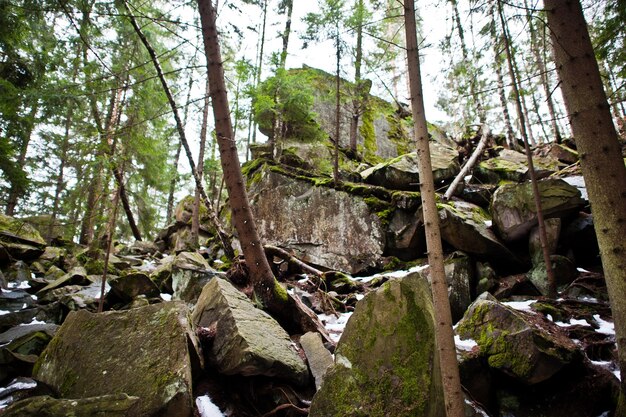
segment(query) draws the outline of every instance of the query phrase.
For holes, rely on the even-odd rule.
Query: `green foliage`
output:
[[[283,138],[291,138],[308,142],[321,140],[324,136],[320,127],[314,120],[314,115],[312,111],[314,96],[307,74],[299,72],[290,72],[283,69],[278,69],[275,75],[260,84],[253,94],[254,119],[258,124],[261,131],[272,132],[273,127],[276,120],[280,121],[283,126]]]

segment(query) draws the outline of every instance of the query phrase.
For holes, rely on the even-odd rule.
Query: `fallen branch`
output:
[[[294,256],[285,250],[275,246],[269,245],[264,245],[264,248],[267,255],[279,257],[287,261],[296,265],[306,272],[321,278],[325,275],[323,272],[305,263]]]
[[[449,200],[455,192],[459,184],[469,172],[473,167],[476,163],[478,159],[483,152],[487,144],[489,136],[491,132],[489,127],[483,126],[483,134],[476,148],[459,173],[455,178],[444,195],[444,200]]]

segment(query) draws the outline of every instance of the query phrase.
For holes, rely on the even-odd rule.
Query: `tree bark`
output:
[[[449,200],[454,194],[459,184],[470,171],[476,163],[486,147],[488,139],[491,134],[491,130],[484,124],[482,127],[483,132],[481,138],[474,151],[461,170],[450,185],[444,195],[444,200]]]
[[[179,115],[177,107],[162,70],[156,54],[151,45],[143,33],[131,11],[126,0],[123,3],[128,15],[128,16],[135,31],[148,51],[173,113],[181,143],[186,153],[195,183],[195,187],[207,209],[208,213],[223,247],[226,256],[230,259],[234,259],[235,255],[230,236],[225,232],[218,218],[215,214],[211,203],[203,187],[196,168],[186,136],[184,127]]]
[[[179,138],[176,148],[174,159],[172,165],[174,172],[172,177],[170,183],[167,205],[166,224],[168,224],[173,217],[174,201],[176,188],[178,181],[178,166],[182,147],[182,143]],[[183,124],[185,127],[187,123],[188,111],[191,93],[193,85],[193,77],[190,73],[188,84],[187,95],[183,119]]]
[[[339,155],[341,116],[341,90],[340,92],[341,84],[340,71],[341,51],[340,42],[339,23],[338,19],[335,23],[335,36],[336,58],[336,73],[335,75],[336,81],[335,85],[336,91],[335,128],[334,158],[333,167],[333,177],[336,184],[339,182]]]
[[[261,37],[259,41],[259,48],[258,65],[256,71],[255,89],[260,85],[262,75],[263,61],[264,55],[265,37],[266,33],[267,13],[267,6],[268,0],[264,0],[263,5],[263,17],[261,33]],[[251,142],[256,144],[256,139],[257,125],[254,121],[252,128],[252,138]]]
[[[356,34],[355,61],[354,65],[355,69],[355,89],[353,101],[353,112],[350,127],[350,137],[349,146],[352,152],[356,153],[357,149],[358,123],[363,110],[364,102],[366,98],[361,77],[361,70],[363,58],[363,31],[364,9],[365,5],[363,0],[356,0],[355,9],[357,14],[356,25]]]
[[[202,122],[200,134],[200,143],[198,159],[198,175],[202,181],[204,172],[204,162],[207,133],[208,117],[210,101],[209,96],[210,89],[209,88],[208,77],[207,79],[205,89],[205,96],[202,117]],[[197,247],[199,246],[200,210],[200,195],[197,190],[195,192],[192,216],[192,226],[191,235],[193,244]]]
[[[592,209],[594,224],[615,325],[619,364],[622,377],[619,406],[614,416],[626,416],[626,300],[626,240],[626,169],[622,158],[621,149],[611,115],[580,2],[571,0],[544,0],[561,87],[570,122],[580,157],[580,165],[585,181]]]
[[[542,47],[538,41],[532,16],[529,5],[527,0],[525,0],[525,6],[527,10],[527,18],[531,44],[531,51],[532,51],[535,63],[540,74],[540,79],[546,98],[546,102],[552,130],[556,143],[561,143],[562,139],[561,133],[556,121],[556,113],[554,107],[554,103],[552,99],[552,93],[549,81],[549,77],[546,68],[545,62],[540,53],[540,48]]]
[[[452,325],[452,319],[448,296],[448,288],[445,275],[443,253],[439,225],[439,217],[437,209],[428,138],[428,132],[425,118],[416,29],[414,0],[405,0],[404,5],[406,38],[407,42],[407,59],[409,72],[410,90],[415,136],[417,143],[418,164],[420,176],[420,188],[431,277],[435,319],[435,333],[441,371],[447,417],[465,417],[464,406],[464,397],[461,386]]]

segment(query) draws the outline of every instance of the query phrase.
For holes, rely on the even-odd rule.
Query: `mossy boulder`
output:
[[[481,260],[490,262],[504,269],[509,269],[520,265],[521,261],[501,242],[491,228],[492,219],[489,212],[473,204],[460,200],[436,204],[439,211],[441,238],[456,249],[475,256]]]
[[[34,378],[49,385],[58,392],[61,398],[74,399],[123,394],[140,398],[137,402],[137,416],[191,416],[193,412],[192,379],[192,367],[197,366],[199,359],[194,347],[195,341],[188,318],[188,309],[183,303],[169,302],[130,310],[95,314],[84,311],[71,312],[35,365],[33,374]]]
[[[140,271],[132,271],[121,276],[110,279],[108,281],[112,291],[118,298],[124,302],[132,301],[134,298],[140,295],[144,295],[147,297],[158,297],[160,293],[158,286],[151,280],[148,274]]]
[[[551,267],[558,286],[569,284],[575,280],[578,275],[576,265],[567,257],[559,255],[551,255],[550,257]],[[527,275],[529,279],[542,295],[548,296],[548,287],[549,287],[545,263],[542,261],[535,264],[533,268],[529,271]]]
[[[335,352],[335,364],[327,373],[320,389],[313,398],[310,410],[310,417],[353,417],[357,416],[380,417],[386,416],[437,417],[445,415],[441,380],[434,336],[433,307],[427,282],[417,272],[400,279],[392,279],[381,286],[377,291],[369,293],[357,305],[354,313],[348,322]]]
[[[44,252],[46,242],[32,225],[25,221],[1,214],[0,215],[0,264],[4,264],[10,260],[34,260]]]
[[[249,195],[258,230],[262,240],[269,244],[279,246],[291,250],[304,261],[330,269],[354,274],[374,266],[385,250],[385,235],[382,217],[388,214],[389,203],[376,206],[381,212],[374,211],[364,197],[322,186],[317,186],[308,181],[294,178],[271,169],[266,164],[254,172],[254,180],[250,184]]]
[[[135,397],[130,397],[125,394],[118,394],[114,395],[107,395],[87,398],[69,399],[59,399],[48,396],[38,396],[27,398],[10,405],[2,413],[3,417],[119,417],[143,417],[138,408],[139,398]]]
[[[366,183],[376,185],[398,190],[419,190],[419,173],[416,152],[411,152],[369,168],[361,172],[361,176]],[[460,169],[458,161],[458,153],[456,150],[446,147],[435,142],[430,143],[433,177],[435,183],[453,179]]]
[[[501,237],[508,242],[517,240],[527,236],[530,231],[537,223],[537,214],[532,190],[532,186],[530,182],[519,184],[507,184],[498,188],[493,197],[491,207],[491,213],[493,217],[493,221]],[[575,187],[560,179],[548,178],[538,182],[542,210],[545,218],[557,217],[562,218],[580,209],[585,203],[579,190]]]
[[[228,375],[242,375],[246,376],[261,375],[280,378],[301,384],[307,383],[309,377],[308,370],[304,362],[298,355],[286,331],[268,314],[254,306],[248,298],[225,279],[215,277],[204,288],[193,311],[192,320],[195,327],[201,331],[205,330],[214,336],[211,343],[203,346],[209,359],[219,372]]]
[[[526,155],[520,152],[504,149],[500,153],[497,157],[480,162],[474,169],[473,174],[477,182],[482,183],[486,183],[497,184],[508,181],[515,182],[521,182],[530,178],[528,164]],[[533,162],[537,178],[543,178],[557,171],[558,169],[558,162],[555,158],[533,156]]]
[[[518,311],[494,300],[482,299],[474,302],[456,328],[457,334],[463,339],[473,339],[479,346],[480,354],[486,361],[490,368],[498,370],[524,384],[531,385],[546,381],[567,365],[580,358],[578,349],[572,340],[568,338],[558,326],[536,314]]]

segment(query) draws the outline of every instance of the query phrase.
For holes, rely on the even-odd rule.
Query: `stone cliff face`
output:
[[[385,235],[380,218],[370,210],[363,198],[330,188],[314,186],[307,182],[294,179],[270,170],[265,169],[255,176],[256,180],[250,188],[251,201],[259,232],[266,243],[279,246],[292,250],[305,261],[331,269],[353,273],[357,273],[376,265],[376,261],[382,256],[385,246]]]

